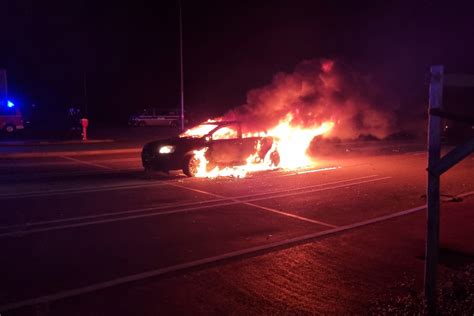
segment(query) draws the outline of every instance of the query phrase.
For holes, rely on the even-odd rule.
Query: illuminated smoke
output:
[[[327,121],[333,121],[335,125],[331,132],[323,136],[344,139],[355,139],[361,136],[366,136],[370,135],[379,138],[383,138],[393,132],[394,115],[385,105],[377,102],[376,87],[368,78],[350,69],[344,64],[328,60],[309,60],[298,64],[292,73],[277,73],[269,85],[249,91],[247,95],[247,103],[225,114],[223,119],[228,120],[236,119],[245,123],[244,128],[250,132],[261,130],[270,129],[275,126],[291,112],[292,118],[291,124],[305,127],[317,125]]]

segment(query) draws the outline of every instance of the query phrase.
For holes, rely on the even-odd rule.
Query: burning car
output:
[[[236,167],[250,164],[255,165],[263,164],[275,168],[279,165],[280,159],[274,138],[261,133],[255,133],[251,135],[243,135],[241,121],[208,121],[190,129],[174,138],[154,141],[144,145],[142,152],[142,163],[145,169],[167,172],[171,170],[182,170],[184,174],[190,177],[197,176],[207,176],[218,171],[227,170],[235,170]]]

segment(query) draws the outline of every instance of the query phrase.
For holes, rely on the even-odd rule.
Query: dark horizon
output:
[[[385,97],[405,108],[426,111],[422,106],[427,98],[427,82],[429,67],[434,64],[444,64],[448,72],[473,72],[474,45],[469,41],[474,29],[469,16],[469,4],[444,5],[437,1],[401,2],[386,3],[370,2],[347,4],[340,2],[314,4],[310,1],[278,1],[257,6],[250,2],[235,1],[224,3],[209,0],[199,4],[183,0],[183,21],[185,106],[187,110],[211,117],[245,103],[247,91],[269,84],[277,72],[292,72],[295,66],[304,60],[326,58],[338,60],[353,66],[361,74],[373,77]],[[50,113],[59,113],[71,106],[84,107],[83,88],[85,74],[87,79],[88,103],[91,118],[108,121],[123,119],[136,110],[147,107],[170,108],[179,107],[179,44],[178,1],[171,1],[166,5],[150,2],[108,5],[79,1],[68,3],[59,2],[46,4],[28,0],[4,2],[1,9],[2,49],[0,53],[0,68],[7,69],[10,95],[22,108],[34,104]]]

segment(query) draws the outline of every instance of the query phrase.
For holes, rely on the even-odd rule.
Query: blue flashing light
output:
[[[15,105],[12,101],[8,100],[7,103],[7,107],[10,108],[14,107]]]

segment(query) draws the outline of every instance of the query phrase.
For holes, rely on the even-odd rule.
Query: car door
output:
[[[144,115],[146,116],[142,116],[142,120],[143,120],[146,126],[153,126],[154,124],[154,122],[153,115]]]
[[[209,146],[207,156],[210,162],[220,165],[225,165],[227,166],[241,164],[242,162],[242,152],[241,148],[242,142],[240,126],[239,124],[228,124],[215,129],[210,136]]]
[[[242,157],[242,159],[246,161],[248,158],[258,152],[259,143],[260,139],[259,137],[248,137],[246,138],[242,138],[242,140],[240,146],[241,153]]]
[[[165,111],[160,111],[162,112],[158,112],[154,119],[155,119],[155,125],[158,126],[165,126],[169,125],[169,121],[167,117],[167,112]]]

